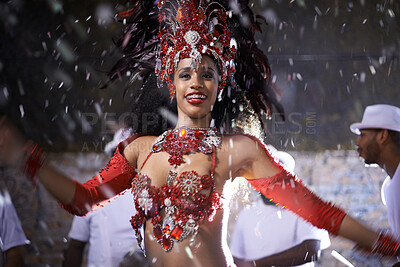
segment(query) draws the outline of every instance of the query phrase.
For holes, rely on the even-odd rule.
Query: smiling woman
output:
[[[267,58],[257,47],[254,41],[254,30],[260,26],[244,0],[230,11],[226,2],[190,1],[171,1],[158,1],[157,7],[147,1],[134,1],[134,8],[124,13],[129,24],[120,42],[122,49],[126,49],[126,56],[118,62],[110,77],[132,69],[146,80],[154,70],[161,82],[167,83],[171,99],[176,97],[178,113],[177,125],[158,136],[138,133],[121,142],[109,163],[99,174],[84,184],[69,179],[46,164],[41,149],[34,145],[26,144],[25,170],[34,178],[36,174],[40,181],[61,203],[65,209],[74,214],[81,215],[100,207],[114,197],[128,189],[132,191],[134,204],[138,213],[130,219],[139,244],[143,244],[153,266],[230,266],[234,263],[226,242],[226,228],[224,224],[224,188],[228,181],[237,177],[245,177],[253,187],[270,199],[297,214],[316,226],[355,241],[360,247],[381,255],[399,255],[398,242],[389,235],[377,233],[366,228],[339,208],[322,200],[301,183],[298,178],[284,169],[270,154],[264,143],[255,136],[243,134],[230,134],[225,132],[238,124],[241,115],[243,128],[261,127],[262,115],[272,111],[272,103],[279,107],[273,92],[269,90],[270,72]],[[4,146],[11,143],[20,144],[24,142],[9,142],[16,137],[1,120],[2,130],[0,140]],[[153,53],[146,53],[140,49],[150,49]],[[153,23],[159,28],[155,35]],[[22,151],[19,146],[12,151]],[[217,127],[211,125],[213,118]]]
[[[218,86],[218,72],[214,62],[209,56],[203,56],[199,65],[196,70],[192,63],[192,58],[181,59],[179,63],[174,75],[174,83],[176,94],[178,113],[178,120],[177,127],[185,126],[190,127],[208,127],[211,120],[211,110],[216,101]]]

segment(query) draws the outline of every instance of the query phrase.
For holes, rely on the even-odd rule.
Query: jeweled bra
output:
[[[173,166],[167,177],[167,182],[162,186],[158,188],[151,186],[151,180],[146,174],[138,173],[132,181],[132,190],[135,201],[135,206],[138,212],[130,221],[138,239],[138,244],[142,244],[143,239],[141,235],[140,230],[147,219],[151,219],[153,226],[153,232],[155,240],[162,245],[163,249],[168,252],[172,249],[174,242],[179,242],[191,236],[190,243],[191,247],[195,245],[195,238],[198,233],[200,224],[206,219],[212,221],[214,217],[216,210],[221,208],[220,196],[215,190],[215,185],[214,174],[216,159],[216,147],[219,147],[221,143],[221,137],[217,135],[216,130],[211,128],[181,128],[177,129],[172,129],[165,132],[155,140],[151,151],[142,165],[141,170],[152,154],[162,151],[167,152],[170,156],[168,160],[169,164]],[[200,176],[196,171],[184,171],[178,175],[176,168],[184,161],[183,156],[189,154],[199,152],[212,155],[212,164],[210,175],[204,175]],[[199,192],[202,190],[210,190],[209,195],[205,195]],[[165,209],[165,217],[161,219],[161,211]]]

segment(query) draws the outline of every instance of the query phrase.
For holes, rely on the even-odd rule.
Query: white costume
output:
[[[320,250],[329,247],[330,242],[328,233],[324,230],[319,229],[306,222],[292,213],[274,205],[266,205],[260,197],[250,208],[244,208],[239,214],[230,245],[232,255],[237,258],[249,261],[260,259],[283,251],[299,244],[308,239],[321,240]],[[300,266],[315,266],[312,262]]]
[[[387,206],[389,224],[394,235],[400,238],[400,164],[399,164],[391,180],[389,175],[385,180],[382,186],[382,199],[383,203]]]
[[[4,253],[8,250],[14,247],[28,244],[29,242],[26,237],[22,228],[17,214],[10,197],[7,191],[0,190],[0,251],[1,249],[0,258],[0,266],[3,266],[4,262],[5,262]]]
[[[70,238],[84,242],[89,242],[88,263],[88,267],[118,267],[124,256],[124,255],[133,250],[137,249],[137,244],[135,235],[130,222],[131,217],[136,213],[133,202],[133,197],[130,192],[126,192],[103,207],[93,212],[86,215],[86,217],[74,217],[73,223],[69,235]]]

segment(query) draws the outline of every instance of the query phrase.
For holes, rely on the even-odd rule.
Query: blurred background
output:
[[[256,0],[251,2],[255,12],[264,16],[269,23],[255,39],[268,56],[272,67],[272,79],[279,89],[287,120],[283,122],[277,115],[268,120],[268,141],[278,149],[293,152],[297,165],[296,173],[319,193],[349,209],[353,215],[372,223],[377,227],[387,227],[387,220],[379,196],[379,187],[385,175],[377,169],[371,174],[353,152],[355,136],[349,132],[349,124],[361,120],[364,107],[377,103],[399,105],[400,2],[393,0]],[[123,121],[133,104],[128,94],[123,96],[126,80],[113,83],[105,89],[99,89],[107,80],[106,73],[121,55],[114,45],[114,41],[122,31],[124,25],[114,19],[115,14],[128,8],[123,0],[85,0],[12,0],[0,2],[0,112],[8,115],[23,128],[27,136],[39,142],[54,154],[55,162],[69,175],[86,179],[107,161],[97,154],[102,152],[106,143],[111,139],[117,123]],[[33,241],[29,253],[29,266],[56,266],[60,263],[71,219],[39,186],[36,191],[14,172],[6,172],[3,178],[12,196],[28,236]],[[351,245],[340,240],[336,248],[346,251]],[[343,266],[332,260],[327,266]]]
[[[281,100],[285,108],[287,120],[283,123],[277,115],[269,121],[270,140],[277,148],[303,150],[314,150],[351,148],[353,137],[348,130],[349,123],[360,120],[365,106],[375,103],[398,104],[399,65],[400,25],[399,19],[400,1],[388,0],[373,1],[361,0],[349,1],[259,0],[251,2],[255,11],[266,18],[269,25],[263,27],[263,32],[256,37],[258,45],[267,53],[271,63],[273,79],[281,93]],[[109,124],[122,118],[124,113],[130,110],[132,103],[129,97],[123,97],[124,84],[118,81],[105,89],[98,89],[107,79],[105,74],[120,56],[113,43],[124,26],[113,18],[116,12],[126,10],[125,1],[111,1],[13,0],[0,2],[0,107],[16,120],[20,120],[28,136],[46,144],[55,151],[79,151],[83,149],[96,150],[93,146],[84,147],[84,142],[92,141],[105,142],[111,133]]]

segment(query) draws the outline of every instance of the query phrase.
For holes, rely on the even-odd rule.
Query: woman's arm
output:
[[[70,212],[77,215],[83,215],[92,209],[97,203],[110,198],[131,187],[131,181],[135,174],[136,161],[139,151],[137,148],[139,142],[133,141],[142,135],[135,135],[120,143],[116,152],[106,167],[97,175],[83,185],[65,176],[46,163],[43,156],[42,150],[31,142],[26,140],[14,125],[6,117],[0,117],[0,162],[8,165],[12,165],[16,166],[21,165],[26,174],[35,182],[37,178],[44,186],[60,203],[66,209]]]
[[[72,181],[75,185],[75,192],[70,202],[65,203],[61,203],[64,208],[71,213],[77,215],[83,215],[102,205],[101,202],[108,200],[127,189],[131,187],[131,182],[136,173],[136,161],[138,156],[140,143],[137,139],[142,135],[134,135],[119,144],[114,155],[106,167],[99,172],[100,173],[82,185],[74,181]]]
[[[39,180],[42,184],[53,197],[63,204],[70,204],[75,194],[76,188],[76,183],[72,180],[59,172],[50,166],[46,162],[38,172],[38,176]]]
[[[57,199],[63,203],[70,203],[75,193],[75,183],[46,164],[43,165],[42,156],[30,140],[28,142],[17,128],[5,115],[0,118],[0,163],[8,166],[19,167],[23,165],[25,171],[34,175],[36,173],[39,179],[50,193]]]
[[[253,145],[253,154],[251,161],[243,171],[243,175],[252,185],[257,190],[268,198],[300,216],[311,223],[315,226],[326,229],[333,234],[342,236],[355,242],[361,247],[380,254],[393,255],[393,253],[399,254],[398,243],[394,239],[390,240],[390,236],[381,236],[378,239],[378,233],[367,228],[355,219],[348,215],[341,209],[328,202],[322,200],[304,185],[301,182],[297,177],[283,169],[281,165],[274,161],[263,143],[254,137],[248,136],[257,145]],[[390,243],[392,248],[382,247],[384,245],[388,247]],[[263,173],[268,173],[273,175],[266,175]]]

